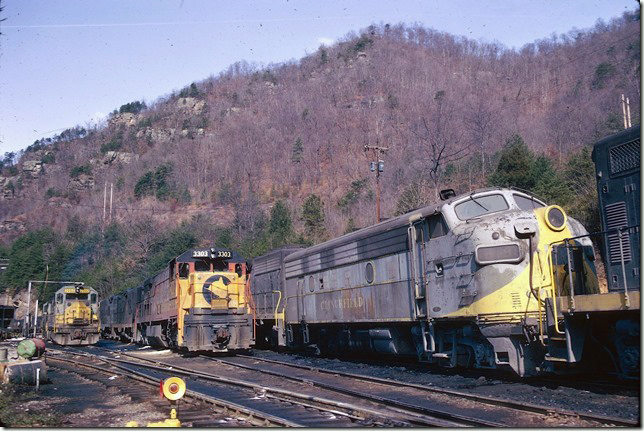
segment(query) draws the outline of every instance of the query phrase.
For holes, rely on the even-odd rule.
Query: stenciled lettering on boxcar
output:
[[[339,309],[343,309],[362,308],[364,304],[364,300],[362,295],[352,298],[344,298],[324,300],[320,302],[320,309],[323,311],[327,311]]]

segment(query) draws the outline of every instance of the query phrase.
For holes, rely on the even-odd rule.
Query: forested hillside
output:
[[[0,289],[23,287],[29,278],[85,280],[105,294],[135,285],[189,246],[217,244],[236,248],[248,258],[288,242],[314,243],[375,222],[375,176],[368,168],[374,153],[363,150],[365,145],[387,146],[381,178],[381,217],[390,217],[435,200],[440,189],[453,188],[459,193],[492,184],[520,186],[563,206],[592,230],[598,225],[594,207],[594,175],[589,149],[598,138],[623,129],[621,94],[629,98],[633,124],[640,123],[640,24],[638,11],[590,29],[552,36],[515,50],[456,37],[419,26],[375,25],[292,63],[260,67],[242,62],[230,66],[228,70],[152,102],[130,101],[113,112],[104,126],[72,128],[55,137],[35,142],[20,154],[5,153],[0,180],[0,254],[12,261],[0,280]]]

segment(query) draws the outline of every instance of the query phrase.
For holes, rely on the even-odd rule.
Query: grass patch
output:
[[[36,411],[24,407],[25,403],[37,399],[37,394],[33,389],[19,388],[13,385],[7,384],[0,384],[0,426],[5,427],[60,427],[63,422],[52,413],[40,410]]]

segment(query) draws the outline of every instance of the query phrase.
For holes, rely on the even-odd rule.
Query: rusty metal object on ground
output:
[[[42,339],[35,338],[31,339],[27,339],[20,342],[17,347],[17,352],[19,356],[26,359],[30,359],[36,357],[40,357],[44,353],[45,349],[45,343]]]
[[[34,361],[21,361],[5,363],[0,365],[0,371],[3,383],[7,383],[27,385],[37,385],[40,383],[47,381],[47,369],[45,363],[39,359]]]

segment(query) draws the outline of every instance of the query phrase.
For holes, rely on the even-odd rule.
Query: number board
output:
[[[69,294],[86,294],[90,293],[90,290],[86,288],[82,288],[78,289],[73,287],[69,288],[65,288],[64,290],[64,293]]]
[[[207,248],[202,250],[193,250],[192,255],[193,258],[202,258],[223,259],[227,259],[232,258],[232,252],[229,250],[220,249],[222,250],[212,249],[208,250]]]

